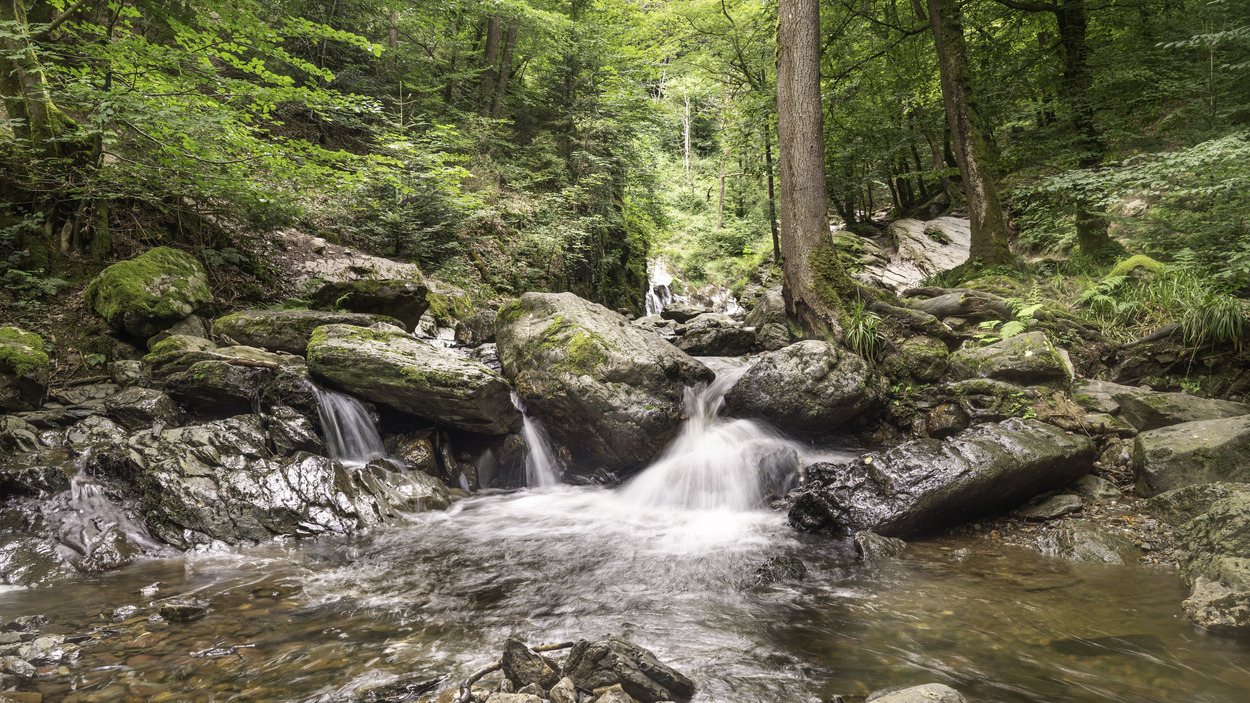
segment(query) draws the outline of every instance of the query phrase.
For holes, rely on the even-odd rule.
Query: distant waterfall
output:
[[[318,410],[331,456],[347,467],[360,467],[375,459],[384,458],[386,454],[379,434],[370,416],[361,402],[348,395],[314,386],[318,400]]]
[[[526,468],[526,485],[532,488],[542,488],[560,485],[564,467],[550,446],[545,430],[538,421],[528,416],[518,395],[513,391],[512,396],[513,405],[522,413],[523,420],[522,433],[527,449],[525,462]]]

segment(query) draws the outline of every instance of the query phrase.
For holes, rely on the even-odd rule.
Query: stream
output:
[[[798,461],[819,459],[762,424],[719,417],[720,396],[747,367],[724,360],[716,383],[687,394],[689,419],[682,433],[651,467],[618,489],[554,485],[550,453],[532,455],[535,488],[517,492],[482,492],[443,511],[409,515],[401,522],[353,537],[275,541],[251,547],[208,549],[35,588],[0,587],[0,622],[39,612],[50,619],[42,631],[81,637],[79,659],[68,666],[48,666],[32,685],[48,701],[361,701],[366,690],[401,679],[439,680],[447,687],[498,657],[506,637],[517,636],[532,645],[619,634],[648,648],[698,684],[697,701],[813,701],[929,682],[949,683],[973,702],[1175,701],[1243,703],[1250,688],[1250,646],[1205,634],[1183,619],[1178,604],[1186,596],[1175,570],[1149,567],[1078,564],[968,536],[947,536],[913,543],[901,557],[868,565],[859,562],[852,544],[790,530],[783,514],[762,508],[767,496],[784,494]],[[208,605],[208,616],[192,622],[168,622],[153,615],[164,599],[193,599]],[[774,557],[798,558],[808,569],[803,579],[761,583],[756,570]],[[541,428],[528,426],[527,439],[541,446]]]

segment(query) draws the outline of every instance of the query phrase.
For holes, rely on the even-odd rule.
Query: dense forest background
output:
[[[776,3],[768,0],[257,0],[207,1],[0,0],[0,298],[3,318],[40,329],[42,309],[113,261],[161,244],[187,249],[208,265],[221,299],[266,299],[278,274],[262,246],[270,233],[289,227],[420,265],[427,274],[490,299],[536,289],[570,290],[614,308],[641,311],[648,261],[661,256],[688,281],[740,288],[771,273],[776,257]],[[1145,253],[1171,265],[1193,306],[1232,305],[1250,286],[1250,6],[1247,0],[970,0],[959,6],[975,111],[983,128],[1014,247],[1028,261],[1044,260],[1051,275],[1085,276],[1084,302],[1093,314],[1121,323],[1157,319],[1156,301],[1117,295],[1108,257],[1080,251],[1081,233],[1108,231],[1125,253]],[[928,7],[915,0],[840,0],[821,2],[825,166],[830,209],[852,233],[874,234],[886,218],[961,209],[964,200],[947,122]]]

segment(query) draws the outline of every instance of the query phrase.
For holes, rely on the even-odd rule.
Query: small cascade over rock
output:
[[[564,470],[564,466],[551,447],[545,430],[540,422],[526,414],[524,406],[517,394],[513,391],[512,396],[513,405],[521,412],[523,418],[522,435],[527,448],[525,461],[526,471],[526,485],[531,488],[544,488],[560,485]]]
[[[706,309],[725,315],[733,315],[743,310],[730,290],[710,284],[697,289],[687,286],[688,295],[674,294],[672,287],[675,278],[664,260],[658,259],[651,262],[648,271],[648,286],[645,296],[645,316],[659,316],[666,307],[676,303],[687,304]]]
[[[332,458],[349,468],[361,467],[373,460],[386,457],[381,438],[368,412],[360,401],[350,395],[314,386],[318,400],[318,411]]]
[[[141,554],[166,555],[170,552],[169,548],[159,543],[149,532],[134,507],[110,496],[106,488],[80,473],[70,480],[70,489],[52,498],[41,509],[49,531],[58,543],[57,551],[61,561],[71,563],[81,570],[90,572],[113,568],[123,565]]]
[[[622,499],[641,506],[713,510],[747,511],[762,507],[768,494],[784,495],[797,476],[802,445],[789,440],[767,425],[749,420],[722,418],[720,414],[725,394],[751,366],[747,359],[723,357],[699,357],[700,361],[716,372],[714,381],[685,390],[685,408],[688,418],[679,435],[656,462],[628,483],[621,491]]]

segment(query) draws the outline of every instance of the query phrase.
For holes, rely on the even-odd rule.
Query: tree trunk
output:
[[[1088,24],[1083,0],[1063,0],[1055,10],[1064,62],[1061,95],[1069,110],[1079,150],[1078,169],[1090,169],[1101,165],[1106,146],[1097,131],[1094,118],[1094,107],[1089,94],[1092,82],[1086,55]],[[1124,251],[1109,236],[1107,219],[1095,211],[1093,203],[1084,198],[1078,198],[1076,204],[1076,224],[1078,244],[1082,253],[1095,258],[1111,258]]]
[[[491,100],[494,94],[496,74],[496,66],[498,62],[501,33],[501,18],[497,15],[492,15],[488,21],[483,59],[484,69],[482,75],[479,96],[480,115],[489,116],[491,108]]]
[[[957,0],[927,0],[937,51],[942,90],[955,153],[966,194],[970,220],[971,240],[968,263],[982,267],[1010,264],[1014,261],[1010,248],[986,141],[974,102],[961,16]]]
[[[491,114],[492,119],[499,119],[502,114],[502,110],[507,89],[512,73],[513,56],[519,33],[519,19],[513,19],[509,25],[504,45],[504,50],[500,68],[500,74]]]
[[[781,247],[783,255],[784,295],[789,315],[806,329],[815,332],[827,331],[837,333],[844,301],[855,295],[855,286],[843,268],[833,248],[828,223],[820,81],[820,25],[818,0],[781,0],[779,6],[777,45],[777,84],[781,194]]]
[[[777,221],[776,202],[774,184],[774,171],[770,130],[767,118],[763,126],[767,185],[768,190],[770,227],[773,245],[773,262],[781,263],[781,254]]]

